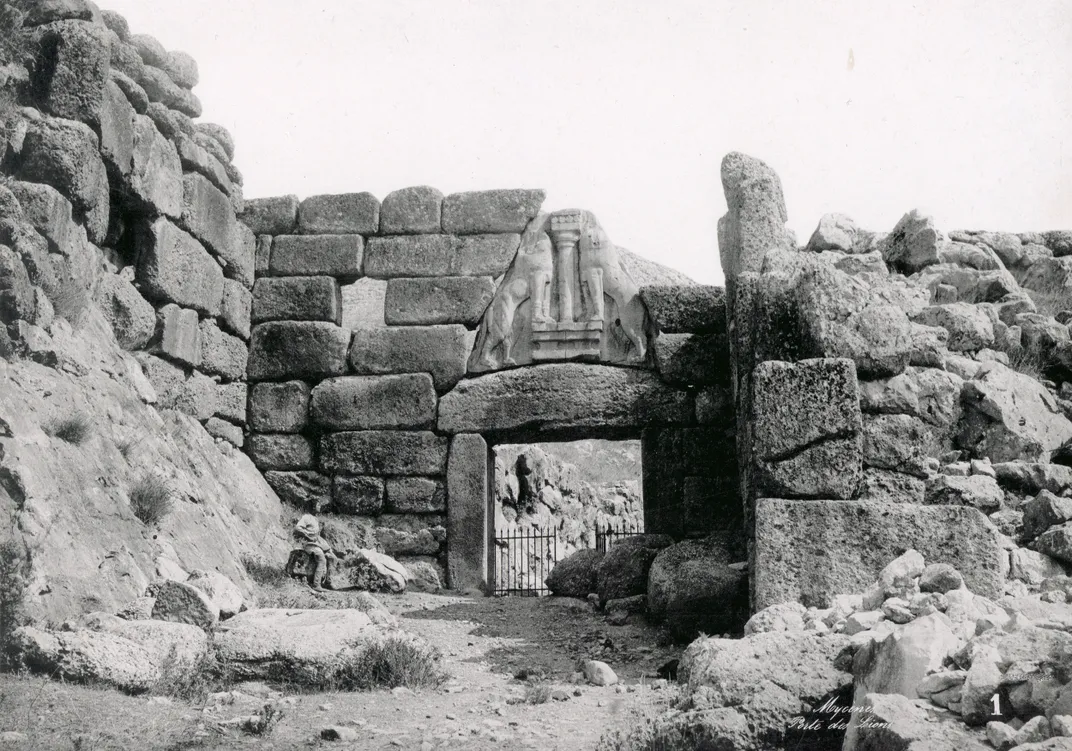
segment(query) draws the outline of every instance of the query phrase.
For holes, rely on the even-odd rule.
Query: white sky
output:
[[[396,188],[428,183],[444,191],[540,186],[548,192],[545,209],[577,207],[593,210],[616,243],[683,271],[702,283],[722,283],[714,225],[725,209],[718,171],[723,154],[736,149],[761,158],[781,174],[792,228],[803,243],[827,211],[846,212],[866,228],[887,231],[905,211],[918,207],[934,215],[940,228],[1023,230],[1072,228],[1072,0],[939,0],[902,1],[693,0],[99,0],[128,18],[133,32],[153,34],[168,48],[188,51],[199,61],[204,119],[222,124],[234,134],[247,197],[369,191],[382,198]]]

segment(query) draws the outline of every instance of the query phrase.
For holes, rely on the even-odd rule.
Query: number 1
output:
[[[993,711],[992,715],[1001,715],[1000,704],[1000,697],[998,693],[995,693],[992,697]]]

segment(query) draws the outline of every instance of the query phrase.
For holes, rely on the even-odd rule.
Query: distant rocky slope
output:
[[[687,286],[696,285],[695,281],[683,273],[659,263],[650,260],[634,252],[623,248],[619,248],[622,266],[639,286],[653,286],[670,285]]]

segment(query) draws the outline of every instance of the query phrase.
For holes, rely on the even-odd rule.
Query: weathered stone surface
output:
[[[248,454],[260,470],[299,470],[312,468],[314,464],[314,450],[311,441],[303,436],[294,434],[254,434],[249,437]]]
[[[447,584],[451,589],[486,588],[491,586],[487,569],[488,551],[488,468],[489,454],[486,440],[475,433],[452,436],[446,469],[447,479],[448,510],[447,525],[448,537],[447,562]]]
[[[173,138],[183,167],[185,171],[199,173],[230,198],[235,191],[235,186],[231,181],[220,159],[203,146],[202,142],[212,144],[214,148],[222,152],[214,141],[198,134],[191,137],[184,133],[179,133]]]
[[[889,503],[923,503],[925,496],[925,481],[921,478],[895,471],[868,467],[863,470],[857,497],[861,500],[868,500]]]
[[[253,386],[250,393],[249,423],[252,429],[261,432],[277,432],[286,433],[297,432],[305,428],[308,421],[310,394],[310,386],[300,380],[280,383],[260,383]]]
[[[202,358],[202,349],[201,332],[199,328],[197,312],[174,304],[169,304],[162,307],[158,312],[160,332],[159,352],[171,359],[195,367],[200,365]]]
[[[368,192],[357,193],[313,196],[302,201],[298,210],[298,226],[301,233],[306,235],[323,234],[376,234],[379,230],[380,203],[377,198]]]
[[[882,251],[885,261],[893,268],[907,274],[915,273],[924,267],[939,262],[939,248],[946,242],[945,235],[935,228],[933,218],[921,214],[918,210],[913,210],[902,217],[882,245]]]
[[[372,592],[384,592],[399,593],[405,591],[410,574],[406,567],[390,556],[368,549],[362,549],[348,556],[332,568],[331,575],[331,584],[334,589],[354,589]]]
[[[1043,490],[1033,499],[1023,505],[1023,535],[1025,540],[1030,541],[1050,528],[1072,520],[1072,499],[1058,496],[1048,490]]]
[[[367,276],[385,279],[399,277],[417,278],[455,275],[462,276],[498,276],[505,272],[518,249],[521,237],[516,234],[479,235],[458,237],[450,235],[433,234],[415,236],[409,235],[370,238],[366,248],[364,272]]]
[[[883,567],[905,549],[913,548],[921,552],[927,561],[949,563],[964,573],[967,586],[974,592],[995,598],[1003,594],[1003,554],[995,527],[978,510],[969,507],[894,505],[865,501],[797,501],[762,499],[757,502],[753,608],[759,609],[780,602],[799,600],[808,606],[827,607],[835,594],[864,591],[874,580]]]
[[[930,306],[913,317],[914,321],[930,326],[943,327],[949,334],[946,344],[951,351],[975,351],[991,346],[994,341],[994,329],[990,319],[981,309],[972,304],[961,302],[955,302],[947,304]]]
[[[31,120],[23,141],[19,174],[20,179],[52,185],[71,201],[75,208],[88,215],[102,206],[106,217],[109,200],[105,165],[99,153],[99,142],[95,133],[84,123],[58,118]]]
[[[225,279],[220,318],[221,323],[226,329],[244,339],[249,339],[250,335],[252,300],[252,293],[240,283],[231,279]]]
[[[1072,467],[1054,464],[1023,462],[1006,462],[992,464],[999,482],[1004,487],[1033,495],[1045,489],[1058,495],[1072,486]]]
[[[58,117],[81,121],[96,129],[100,126],[102,110],[105,106],[105,88],[108,81],[110,54],[108,35],[104,28],[77,20],[58,20],[35,30],[36,43],[44,50],[41,57],[47,57],[49,75],[38,82],[40,101],[45,111]]]
[[[310,412],[313,423],[326,430],[340,431],[347,430],[408,429],[431,428],[435,422],[436,398],[430,374],[416,374],[373,376],[349,376],[327,379],[312,389]]]
[[[738,152],[732,152],[723,158],[720,175],[729,211],[718,222],[718,237],[721,260],[729,293],[732,300],[738,276],[744,273],[761,271],[766,253],[773,248],[788,248],[793,244],[785,227],[787,216],[781,183],[777,174],[762,161]]]
[[[926,502],[934,504],[965,505],[977,508],[986,514],[1000,509],[1004,501],[1004,494],[995,479],[984,475],[974,475],[966,477],[939,475],[927,483]]]
[[[255,263],[254,267],[256,276],[267,275],[269,271],[272,235],[260,235],[256,237],[255,258]]]
[[[181,51],[168,51],[162,63],[162,68],[176,84],[185,88],[192,88],[199,83],[199,75],[197,63],[189,54]]]
[[[216,571],[193,570],[185,583],[202,592],[219,612],[220,618],[224,619],[232,617],[245,608],[245,599],[240,589],[230,579]]]
[[[244,223],[257,235],[287,235],[293,233],[297,226],[297,215],[299,203],[298,197],[294,195],[285,195],[274,197],[251,199],[247,199],[239,218]]]
[[[545,197],[544,190],[492,190],[450,194],[442,202],[442,226],[444,232],[459,234],[499,233],[521,232],[532,218],[537,215]]]
[[[153,619],[193,625],[210,632],[219,621],[220,612],[217,604],[200,589],[186,583],[166,580],[158,580],[149,587],[149,594],[155,598],[152,614]]]
[[[242,284],[246,289],[252,289],[255,279],[256,265],[257,239],[250,229],[244,224],[236,221],[233,225],[234,233],[233,242],[225,249],[221,250],[218,255],[219,259],[224,265],[224,273],[227,278],[235,280]]]
[[[23,218],[31,224],[49,242],[49,251],[55,253],[61,252],[61,248],[69,245],[74,224],[71,203],[52,186],[42,183],[28,182],[13,180],[7,185],[21,206]]]
[[[157,404],[160,408],[177,410],[193,417],[198,420],[206,420],[214,415],[216,411],[217,385],[211,378],[195,371],[190,377],[167,393],[162,395]]]
[[[726,310],[725,289],[721,287],[701,285],[677,286],[662,285],[641,287],[641,298],[660,332],[664,334],[698,334],[724,332],[726,328]]]
[[[545,582],[553,595],[585,599],[590,593],[596,592],[596,578],[599,565],[604,555],[602,551],[590,548],[583,548],[557,562]]]
[[[911,415],[937,427],[948,428],[958,423],[961,415],[960,395],[963,379],[956,374],[935,368],[923,368],[909,367],[903,373],[888,379],[860,383],[861,408],[863,412]]]
[[[941,453],[941,444],[934,430],[918,418],[901,414],[865,415],[863,421],[863,462],[865,466],[893,470],[923,478],[927,478],[929,460]]]
[[[21,24],[26,28],[63,20],[90,20],[93,15],[93,9],[83,0],[42,0],[26,7],[26,14]]]
[[[661,334],[654,342],[654,351],[656,366],[661,376],[666,382],[683,387],[705,386],[729,382],[729,345],[725,335]]]
[[[139,114],[135,119],[134,146],[129,184],[132,195],[145,208],[154,213],[176,218],[181,215],[183,204],[183,186],[181,162],[173,144],[162,135],[149,117]]]
[[[443,195],[439,190],[428,186],[416,186],[393,191],[385,197],[381,206],[379,231],[384,234],[407,234],[436,233],[440,232]]]
[[[104,274],[101,278],[95,294],[95,299],[103,314],[110,324],[121,347],[128,350],[141,349],[149,342],[155,330],[156,316],[154,309],[140,294],[134,286],[124,279],[115,274]]]
[[[182,384],[186,378],[182,369],[163,359],[141,352],[135,355],[136,359],[156,393],[162,397],[174,388]]]
[[[242,424],[246,423],[248,387],[245,383],[220,384],[217,390],[217,404],[216,415],[232,422]]]
[[[262,277],[256,281],[253,291],[252,321],[257,322],[276,320],[311,320],[328,321],[338,325],[341,321],[342,304],[339,284],[334,278],[326,276],[293,276],[276,278]]]
[[[396,278],[388,281],[385,303],[385,322],[390,325],[427,325],[456,323],[475,325],[480,319],[495,293],[494,281],[488,277],[439,277],[435,278]]]
[[[350,342],[350,332],[329,322],[298,322],[288,321],[262,323],[253,328],[250,345],[248,376],[252,380],[322,377],[340,375],[346,371],[346,357]]]
[[[807,243],[806,250],[813,252],[820,252],[826,250],[834,250],[849,253],[853,252],[858,230],[854,221],[846,215],[835,213],[824,214],[820,219],[817,227]]]
[[[248,357],[247,345],[241,339],[222,332],[211,320],[205,319],[200,322],[201,344],[201,361],[200,368],[206,373],[220,376],[225,380],[235,381],[245,376]]]
[[[687,393],[669,388],[650,372],[599,365],[569,364],[550,364],[494,373],[463,381],[440,400],[438,429],[447,433],[517,431],[549,431],[591,428],[633,428],[690,423],[691,404]]]
[[[648,573],[647,594],[647,614],[655,622],[667,621],[676,640],[690,640],[700,633],[735,633],[740,631],[749,613],[747,571],[731,568],[724,540],[717,536],[700,540],[684,541],[661,550],[654,559]]]
[[[380,514],[384,507],[384,482],[382,478],[362,476],[336,476],[332,481],[333,508],[338,513],[372,516]]]
[[[855,368],[848,359],[819,359],[790,363],[771,361],[762,363],[754,370],[753,433],[753,453],[761,483],[770,493],[787,494],[795,497],[852,498],[860,479],[861,463],[861,418]]]
[[[199,99],[190,91],[175,84],[163,70],[153,65],[146,63],[143,68],[141,77],[137,81],[142,85],[151,101],[160,103],[191,118],[201,117],[202,107]]]
[[[148,298],[173,303],[192,308],[210,316],[219,315],[223,293],[223,274],[219,266],[208,253],[194,238],[162,217],[146,228],[141,237],[142,252],[136,276]]]
[[[451,388],[465,375],[467,358],[472,348],[472,338],[463,325],[445,325],[441,326],[385,328],[359,328],[355,330],[349,358],[350,365],[354,372],[364,375],[381,375],[397,373],[426,372],[431,374],[437,391],[445,391]]]
[[[109,80],[106,85],[104,100],[101,110],[101,152],[107,167],[111,169],[112,173],[121,177],[129,174],[131,169],[134,149],[135,110],[117,84]]]
[[[276,276],[332,276],[343,279],[354,279],[361,273],[364,241],[360,235],[345,235],[337,234],[313,236],[289,235],[277,235],[272,239],[269,272]]]
[[[160,668],[170,661],[172,670],[195,669],[209,650],[209,641],[206,632],[195,625],[153,619],[151,615],[152,603],[149,611],[144,619],[125,619],[102,612],[89,613],[78,619],[78,626],[93,632],[118,636],[144,647]]]
[[[197,132],[206,136],[212,139],[221,146],[227,161],[233,160],[235,152],[235,143],[232,134],[223,126],[215,123],[205,122],[200,122],[196,124]],[[270,199],[259,199],[262,200],[272,200]]]
[[[868,722],[862,723],[853,745],[845,747],[847,751],[884,751],[888,749],[922,750],[927,749],[954,749],[968,751],[990,751],[991,747],[965,729],[959,719],[949,718],[948,714],[938,715],[938,710],[927,710],[908,698],[897,694],[868,694],[862,701],[861,708],[867,714]]]
[[[313,513],[318,513],[332,506],[332,478],[313,471],[268,471],[264,473],[265,479],[283,502],[298,509]]]
[[[964,416],[957,439],[958,445],[980,458],[987,457],[996,463],[1020,460],[1045,462],[1050,453],[1072,437],[1072,423],[1062,413],[1053,396],[1037,381],[996,362],[985,363],[973,379],[965,383],[962,394]]]
[[[245,679],[266,679],[285,674],[300,680],[315,679],[340,660],[385,637],[388,632],[375,622],[383,622],[382,608],[367,613],[354,609],[320,610],[260,609],[247,611],[220,624],[215,640],[215,649],[220,660],[234,669],[237,677]],[[400,631],[391,631],[392,636],[406,640],[430,656],[430,647],[422,640]]]
[[[229,198],[201,174],[186,173],[183,177],[183,206],[180,220],[183,226],[217,255],[225,259],[233,255],[232,246],[236,236],[235,215]]]
[[[1056,560],[1046,555],[1024,548],[1016,548],[1010,552],[1010,579],[1015,579],[1031,585],[1039,585],[1045,580],[1053,577],[1064,576],[1066,572],[1065,568]]]
[[[420,477],[407,477],[387,479],[385,501],[388,511],[394,513],[442,513],[447,511],[445,483],[439,479]]]
[[[324,471],[334,474],[369,475],[441,475],[445,472],[447,456],[447,439],[426,431],[383,431],[374,430],[326,434],[321,438],[320,466]]]
[[[1036,539],[1035,544],[1037,551],[1066,564],[1072,564],[1072,522],[1051,527]]]
[[[22,664],[37,672],[42,672],[74,682],[90,682],[103,683],[134,693],[148,691],[159,678],[159,666],[144,646],[117,635],[86,630],[52,633],[29,626],[24,626],[12,632],[12,650]]]
[[[602,605],[609,600],[646,594],[649,569],[659,551],[673,544],[673,539],[667,535],[641,534],[617,540],[601,561],[597,570],[596,589]]]

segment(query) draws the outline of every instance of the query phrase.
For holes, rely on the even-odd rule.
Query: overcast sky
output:
[[[791,227],[804,242],[823,213],[839,210],[869,229],[888,231],[904,212],[917,207],[934,214],[941,228],[1032,230],[1072,228],[1072,0],[928,0],[917,2],[617,0],[99,0],[128,18],[133,32],[153,34],[168,48],[188,51],[199,61],[204,119],[220,123],[234,134],[247,197],[369,191],[382,198],[393,189],[425,183],[449,192],[508,187],[546,188],[545,209],[576,207],[593,210],[616,243],[685,272],[700,282],[722,283],[714,226],[725,208],[718,172],[723,154],[737,149],[766,160],[783,178]]]

